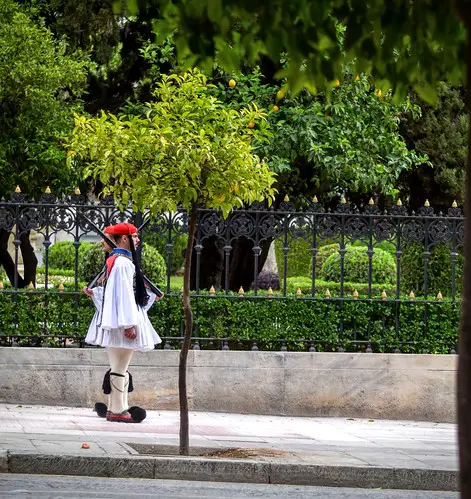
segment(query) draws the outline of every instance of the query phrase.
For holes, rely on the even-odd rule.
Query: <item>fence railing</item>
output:
[[[452,205],[446,214],[436,213],[427,203],[416,213],[410,213],[400,203],[385,212],[371,202],[359,212],[343,201],[333,210],[327,210],[315,199],[307,210],[297,210],[286,198],[275,210],[257,202],[248,209],[236,210],[225,220],[218,212],[199,208],[192,274],[195,317],[194,348],[228,348],[407,352],[455,352],[459,317],[463,262],[464,220],[460,208]],[[46,192],[39,202],[27,202],[21,193],[15,192],[9,201],[0,201],[0,262],[3,266],[0,288],[0,341],[5,345],[81,346],[94,310],[90,302],[81,292],[81,287],[104,262],[99,250],[83,250],[83,242],[95,234],[88,220],[101,227],[128,219],[141,228],[145,272],[166,292],[166,298],[151,308],[151,319],[164,340],[163,348],[178,348],[183,332],[180,304],[181,272],[186,244],[187,216],[185,212],[165,213],[150,217],[148,213],[121,212],[109,198],[92,205],[78,193],[63,201]],[[70,241],[68,266],[58,270],[53,245],[59,236]],[[33,234],[41,246],[42,262],[34,279],[34,258],[30,244]],[[165,263],[159,262],[147,245],[158,248]]]

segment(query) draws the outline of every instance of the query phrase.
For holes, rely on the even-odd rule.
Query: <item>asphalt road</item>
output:
[[[458,493],[444,492],[338,488],[277,485],[201,482],[169,480],[124,479],[108,478],[52,476],[38,475],[20,475],[0,474],[0,497],[18,498],[25,497],[44,499],[48,498],[53,499],[64,498],[68,499],[91,498],[109,499],[130,498],[153,498],[158,497],[174,499],[219,499],[264,498],[303,499],[317,498],[328,499],[363,499],[458,499]]]

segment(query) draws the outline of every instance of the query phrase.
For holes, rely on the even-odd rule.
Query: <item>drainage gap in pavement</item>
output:
[[[228,448],[200,447],[193,446],[189,450],[190,456],[213,458],[247,459],[266,458],[273,458],[290,455],[291,453],[286,451],[274,449],[262,448]],[[132,443],[125,443],[130,447],[142,455],[161,456],[179,456],[179,447],[175,445],[159,445]]]

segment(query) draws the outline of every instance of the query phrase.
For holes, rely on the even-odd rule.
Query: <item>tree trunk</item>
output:
[[[459,342],[458,383],[457,409],[458,413],[458,427],[460,470],[460,483],[461,497],[465,499],[471,498],[471,127],[470,125],[468,143],[468,157],[466,184],[465,229],[464,254],[465,258],[464,273],[464,288],[461,307],[461,321]],[[471,48],[469,27],[471,23],[466,23],[468,28],[468,56],[467,81],[468,89],[471,82]],[[462,8],[466,8],[468,2],[457,2]],[[471,107],[468,101],[469,113],[469,119],[471,124]]]
[[[30,231],[20,234],[20,246],[23,260],[24,268],[24,275],[23,279],[25,288],[31,283],[36,284],[36,273],[38,261],[33,248],[30,241]]]
[[[5,230],[0,230],[0,266],[3,266],[11,285],[14,286],[15,280],[15,274],[17,277],[17,288],[24,288],[31,283],[36,284],[36,273],[38,261],[33,248],[30,242],[30,231],[25,232],[20,235],[20,248],[23,260],[24,268],[24,278],[18,272],[13,259],[8,250],[8,241],[11,233]]]
[[[17,284],[18,288],[24,288],[26,285],[23,279],[17,271],[15,264],[13,259],[8,251],[8,243],[10,235],[9,231],[2,229],[0,232],[0,265],[4,268],[10,283],[14,286],[16,276],[17,280]]]
[[[200,260],[200,289],[209,289],[213,286],[217,289],[225,289],[225,265],[224,240],[213,236],[204,240]],[[243,238],[239,238],[232,245],[229,261],[229,290],[234,291],[238,291],[241,286],[248,290],[254,279],[254,262],[253,241]],[[265,240],[260,244],[261,252],[259,257],[258,272],[263,268],[272,240]],[[193,249],[193,254],[191,278],[191,289],[196,289],[196,251]]]
[[[179,451],[180,455],[189,455],[189,421],[187,391],[186,377],[188,352],[190,346],[193,327],[193,317],[190,298],[190,277],[191,271],[192,251],[198,214],[196,205],[194,205],[190,212],[188,232],[188,242],[185,256],[183,288],[183,307],[185,322],[185,330],[183,344],[180,352],[179,373],[179,391],[180,413],[180,447]]]

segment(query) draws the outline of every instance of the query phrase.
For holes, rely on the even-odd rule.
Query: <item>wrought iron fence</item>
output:
[[[192,281],[195,315],[194,348],[360,351],[433,352],[451,353],[455,352],[460,306],[464,221],[461,210],[454,204],[446,214],[436,213],[428,203],[417,213],[410,213],[399,203],[388,211],[382,211],[372,202],[359,211],[342,200],[334,210],[326,209],[315,198],[307,210],[297,210],[287,198],[274,210],[259,202],[246,209],[236,210],[226,219],[216,212],[200,207],[194,250]],[[94,277],[80,275],[83,242],[95,232],[88,220],[101,227],[127,219],[142,227],[141,240],[159,248],[165,260],[166,273],[160,271],[158,284],[166,293],[166,298],[151,309],[151,318],[164,340],[162,348],[178,348],[183,332],[180,299],[181,278],[175,277],[183,261],[188,216],[182,211],[155,216],[119,210],[110,198],[90,204],[78,192],[68,199],[59,200],[47,191],[38,202],[28,202],[20,192],[15,192],[8,201],[0,201],[0,261],[5,269],[0,284],[0,340],[2,345],[81,346],[93,311],[91,303],[81,292],[82,282]],[[50,266],[51,247],[59,234],[70,239],[74,259],[69,268],[60,272]],[[41,239],[43,261],[33,282],[28,283],[28,260],[32,260],[29,239],[33,233]],[[271,269],[263,269],[268,254],[272,254]],[[8,238],[12,247],[7,253]]]

